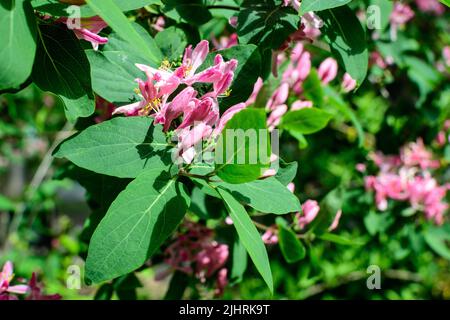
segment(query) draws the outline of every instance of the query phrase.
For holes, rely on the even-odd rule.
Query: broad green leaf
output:
[[[286,129],[290,131],[294,131],[303,134],[311,134],[316,132],[326,127],[331,118],[331,114],[320,109],[314,108],[306,108],[302,109],[288,112],[282,119],[280,127]]]
[[[156,43],[160,49],[162,53],[162,55],[170,61],[175,61],[179,59],[183,55],[185,47],[187,46],[188,42],[187,36],[183,30],[174,26],[171,26],[156,34],[155,39]]]
[[[176,228],[184,216],[190,200],[183,185],[159,169],[151,169],[141,174],[132,182],[127,187],[117,198],[113,203],[95,231],[90,242],[86,266],[86,278],[95,283],[115,278],[130,272],[138,268],[151,256],[158,250],[161,245]]]
[[[364,244],[363,242],[357,239],[353,239],[349,238],[343,236],[330,233],[324,233],[318,236],[318,237],[323,240],[331,242],[342,245],[355,246],[360,246]]]
[[[263,50],[270,49],[278,49],[287,38],[291,34],[297,30],[300,19],[297,12],[293,8],[281,5],[277,2],[273,0],[245,0],[241,6],[238,16],[238,22],[237,31],[240,43],[245,44],[251,43],[256,44]]]
[[[0,195],[0,211],[11,211],[15,210],[15,206],[13,202],[9,199],[6,197],[2,195]]]
[[[447,224],[445,227],[430,227],[426,230],[424,235],[426,243],[438,254],[444,258],[450,261],[450,228]]]
[[[175,271],[172,276],[166,293],[164,297],[164,300],[181,300],[183,297],[185,291],[189,283],[190,278],[189,277],[186,273],[179,271]]]
[[[444,4],[448,7],[450,7],[450,0],[440,0],[440,2]]]
[[[161,171],[168,170],[171,160],[165,136],[160,125],[153,125],[152,119],[145,117],[118,117],[90,127],[62,142],[55,151],[54,156],[59,157],[64,157],[81,167],[99,173],[124,178],[133,178],[137,176],[145,169],[152,169],[156,168]]]
[[[312,101],[314,106],[318,107],[322,107],[324,98],[323,85],[319,77],[317,70],[314,68],[312,68],[310,73],[303,83],[302,86],[305,96],[307,99]]]
[[[4,0],[0,6],[0,42],[2,46],[0,49],[0,90],[7,89],[16,89],[27,80],[31,73],[36,51],[36,23],[34,13],[28,0]]]
[[[93,90],[100,96],[109,101],[119,103],[130,103],[138,98],[134,91],[137,87],[136,78],[146,79],[145,73],[138,69],[134,64],[139,63],[156,67],[160,66],[149,60],[139,51],[133,46],[129,45],[128,41],[122,39],[118,34],[114,32],[108,36],[108,43],[105,44],[102,51],[86,50],[87,56],[90,62],[91,68],[91,74]],[[138,34],[148,43],[154,43],[154,40],[145,29],[136,23],[131,23]]]
[[[235,284],[241,282],[244,274],[247,268],[248,263],[248,259],[247,252],[241,240],[236,236],[233,243],[232,252],[232,262],[231,266],[230,283]]]
[[[39,38],[35,61],[32,73],[32,78],[35,84],[41,89],[45,91],[49,91],[59,96],[64,103],[66,116],[70,121],[74,121],[79,117],[86,117],[92,114],[95,108],[94,97],[91,86],[90,69],[88,60],[77,39],[72,31],[59,24],[51,25],[40,25],[38,29]]]
[[[225,189],[232,194],[234,198],[248,205],[258,211],[263,213],[284,214],[301,211],[299,199],[274,177],[270,177],[262,180],[256,180],[251,182],[239,184],[221,183],[220,182],[219,187]]]
[[[87,0],[88,4],[96,14],[97,14],[124,40],[128,41],[130,47],[134,47],[134,50],[141,53],[146,59],[154,64],[159,64],[162,59],[162,55],[154,41],[149,41],[141,36],[122,12],[120,8],[115,4],[113,0]]]
[[[253,90],[254,85],[261,73],[261,57],[257,46],[253,45],[239,45],[226,49],[216,52],[210,53],[202,66],[199,70],[202,70],[213,65],[214,58],[218,53],[222,55],[225,60],[235,59],[239,62],[234,74],[233,82],[230,88],[231,89],[230,96],[222,98],[220,98],[219,104],[221,109],[224,110],[231,106],[246,100],[249,97]]]
[[[364,224],[368,231],[370,235],[374,235],[378,233],[379,232],[385,232],[395,221],[390,212],[383,213],[372,211],[370,211],[364,218]]]
[[[394,5],[393,1],[387,0],[370,0],[370,5],[367,9],[367,23],[370,27],[371,23],[373,27],[378,29],[383,30],[388,26],[390,22],[390,18]],[[379,23],[379,25],[375,24]]]
[[[293,181],[297,174],[298,167],[298,163],[295,161],[287,163],[282,159],[280,159],[279,168],[275,176],[276,179],[286,186],[291,182]]]
[[[67,9],[72,5],[62,3],[57,0],[31,0],[32,4],[35,9],[41,12],[56,16],[69,16],[73,11]],[[113,0],[114,4],[122,11],[129,11],[141,8],[148,5],[155,4],[159,4],[161,0]],[[79,6],[81,17],[91,17],[97,15],[88,5]]]
[[[306,250],[304,246],[293,231],[285,224],[283,218],[277,218],[278,231],[278,235],[279,245],[282,253],[285,259],[289,263],[294,263],[304,258],[306,254]]]
[[[266,117],[263,109],[246,108],[234,115],[232,119],[228,121],[221,135],[215,151],[216,155],[215,159],[216,174],[227,183],[243,183],[252,181],[262,176],[263,172],[270,166],[270,143],[266,126]]]
[[[347,6],[342,6],[334,9],[320,11],[319,16],[324,20],[324,25],[321,29],[325,36],[325,39],[330,46],[333,54],[339,62],[360,86],[366,77],[368,66],[368,55],[366,35],[364,29],[353,11]]]
[[[302,0],[300,8],[300,15],[304,15],[302,14],[313,11],[319,11],[327,9],[331,9],[337,7],[342,6],[352,1],[350,0]]]
[[[163,5],[162,10],[164,14],[178,22],[186,22],[192,25],[196,25],[196,26],[204,24],[209,21],[212,17],[211,13],[207,8],[204,1],[200,0],[163,0]]]
[[[208,209],[206,205],[206,195],[200,188],[196,187],[195,186],[192,190],[191,195],[191,201],[189,209],[189,211],[194,213],[199,217],[206,220],[209,216]]]
[[[268,255],[266,249],[259,233],[245,209],[230,193],[222,189],[217,189],[223,199],[229,212],[230,216],[233,221],[233,224],[243,245],[246,249],[256,268],[259,272],[268,286],[269,290],[273,293],[273,282]]]

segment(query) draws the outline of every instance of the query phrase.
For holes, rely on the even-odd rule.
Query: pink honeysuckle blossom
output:
[[[234,16],[230,17],[228,21],[231,27],[232,26],[233,28],[237,28],[238,21],[238,17],[237,16]]]
[[[262,236],[262,241],[266,244],[270,245],[278,243],[278,238],[275,225],[271,227],[269,227]]]
[[[261,77],[258,77],[258,78],[254,85],[253,90],[250,96],[245,103],[247,107],[248,106],[251,105],[255,103],[257,98],[260,91],[263,86],[263,81]]]
[[[27,285],[11,285],[11,283],[14,277],[13,269],[13,265],[12,262],[8,261],[4,264],[2,271],[0,273],[0,300],[3,295],[4,299],[8,298],[8,294],[25,294],[29,291],[29,286]]]
[[[391,26],[391,31],[390,29],[391,36],[391,38],[394,42],[397,38],[397,31],[399,27],[404,25],[409,21],[414,18],[415,14],[411,7],[406,4],[397,1],[397,2],[394,3],[394,7],[392,12],[390,16]]]
[[[165,26],[165,20],[163,16],[159,16],[154,23],[150,25],[150,26],[158,32],[160,32],[164,30]]]
[[[345,73],[343,78],[342,87],[343,91],[345,92],[349,92],[355,89],[357,85],[357,82],[347,73]]]
[[[160,123],[163,124],[163,130],[166,131],[168,130],[173,120],[174,120],[184,113],[186,114],[192,110],[194,102],[193,99],[198,93],[191,87],[187,87],[178,94],[173,98],[171,102],[164,104],[157,113],[155,117],[155,122],[156,124]]]
[[[303,229],[315,219],[320,210],[320,208],[316,200],[308,200],[302,204],[302,214],[300,213],[299,212],[296,216],[298,225],[300,229]]]
[[[223,36],[219,38],[219,40],[213,37],[211,37],[211,40],[216,50],[220,50],[225,49],[238,45],[238,38],[237,33],[234,33],[228,36]]]
[[[302,89],[302,84],[307,77],[310,73],[311,69],[311,56],[309,52],[304,49],[303,44],[299,42],[293,49],[290,58],[290,63],[284,72],[282,77],[282,81],[289,84],[289,86],[293,89],[295,93],[300,94]]]
[[[429,12],[439,16],[445,13],[445,6],[442,4],[437,0],[415,0],[416,4],[419,9],[424,12]]]
[[[380,153],[370,155],[380,170],[376,176],[365,176],[365,186],[367,190],[371,190],[375,192],[375,202],[378,210],[383,211],[388,208],[388,200],[391,199],[397,201],[407,201],[414,210],[424,212],[426,218],[434,221],[439,225],[443,223],[445,213],[449,207],[445,200],[446,194],[449,189],[448,185],[440,186],[436,180],[431,175],[431,170],[439,167],[439,163],[432,159],[433,155],[425,147],[422,140],[418,138],[417,142],[410,143],[401,148],[399,156],[386,156]]]
[[[301,19],[302,24],[305,28],[303,30],[307,38],[314,39],[318,37],[321,33],[320,29],[323,25],[323,21],[317,15],[312,12],[308,12],[303,15]]]
[[[300,110],[306,108],[312,108],[313,106],[313,102],[308,100],[303,101],[301,100],[296,100],[291,106],[290,110],[293,111]]]
[[[60,18],[58,21],[67,24],[68,28],[73,30],[77,38],[88,41],[91,43],[94,50],[98,50],[99,44],[105,44],[108,42],[108,38],[99,36],[98,33],[102,30],[108,26],[104,20],[98,16],[93,16],[95,17],[81,18],[79,26],[76,26],[73,22],[72,24],[72,19],[65,17]]]
[[[286,113],[288,109],[287,105],[283,104],[279,105],[277,105],[272,111],[267,119],[267,126],[269,130],[270,131],[271,131],[280,123],[282,116]]]
[[[280,84],[280,85],[273,93],[266,105],[266,109],[269,110],[275,110],[278,106],[283,105],[286,101],[288,97],[289,91],[289,84],[284,82]]]
[[[301,1],[297,0],[283,0],[283,6],[291,6],[296,10],[298,11],[300,9]]]
[[[327,84],[336,78],[338,69],[338,65],[335,59],[334,59],[330,57],[326,59],[320,64],[320,65],[318,69],[318,74],[323,84]]]
[[[183,109],[184,114],[182,123],[177,127],[177,130],[182,129],[195,124],[197,122],[203,121],[206,125],[212,126],[218,121],[219,117],[219,109],[216,100],[210,97],[205,97],[202,99],[192,99],[190,103],[188,103],[187,108]]]
[[[175,151],[178,156],[181,156],[186,163],[192,163],[196,155],[195,146],[201,142],[205,139],[210,137],[212,132],[212,127],[202,122],[201,122],[191,128],[187,128],[181,129],[178,133],[178,145],[176,151]]]
[[[220,134],[224,128],[227,122],[237,113],[243,109],[247,107],[245,103],[239,103],[229,108],[223,113],[218,122],[214,130],[214,135],[216,135],[216,136]]]
[[[329,226],[328,231],[333,231],[338,227],[340,219],[342,215],[342,211],[343,210],[339,209],[336,214],[333,220],[331,225]]]
[[[155,278],[162,279],[169,273],[168,270],[177,270],[186,274],[195,276],[201,283],[205,283],[209,279],[216,277],[216,286],[215,291],[216,295],[222,294],[224,289],[227,284],[227,274],[225,265],[229,256],[229,249],[227,245],[219,243],[213,239],[213,230],[206,227],[200,224],[188,221],[185,221],[182,226],[187,231],[177,234],[173,242],[164,250],[165,260],[165,264],[170,267]]]

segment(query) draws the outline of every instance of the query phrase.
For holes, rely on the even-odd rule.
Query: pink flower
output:
[[[219,41],[213,37],[211,37],[212,42],[215,48],[215,49],[220,50],[232,47],[238,45],[238,37],[236,33],[234,33],[228,36],[224,36],[220,37]]]
[[[62,296],[58,294],[46,295],[42,293],[42,284],[38,283],[36,274],[33,272],[32,276],[29,282],[30,294],[26,299],[27,300],[61,300]]]
[[[11,282],[14,277],[13,270],[13,266],[12,262],[8,261],[4,264],[2,271],[0,273],[0,297],[5,295],[5,297],[9,294],[7,293],[18,294],[23,294],[27,293],[29,289],[29,285],[11,285]]]
[[[330,232],[334,230],[338,227],[340,219],[342,215],[342,210],[338,210],[334,218],[332,223],[328,229]]]
[[[74,26],[71,19],[64,17],[60,18],[58,21],[65,23],[69,28],[73,30],[77,38],[91,42],[92,46],[94,50],[98,50],[98,46],[101,44],[104,44],[108,42],[108,38],[99,36],[98,33],[103,29],[108,26],[98,15],[93,17],[85,18],[81,18],[79,27]]]
[[[211,126],[209,126],[202,122],[201,122],[192,128],[186,128],[179,131],[178,136],[179,143],[175,152],[176,156],[182,156],[185,163],[192,163],[192,162],[196,155],[196,151],[195,146],[201,142],[206,138],[210,137],[212,130]]]
[[[416,142],[412,142],[407,145],[401,149],[400,155],[401,159],[406,166],[420,166],[421,169],[433,168],[437,168],[440,166],[439,161],[431,159],[433,157],[432,153],[427,150],[426,149],[423,143],[423,140],[419,138]]]
[[[439,16],[445,13],[445,7],[437,0],[416,0],[416,3],[419,9],[425,12],[429,12]]]
[[[380,68],[383,69],[387,68],[388,64],[383,58],[379,52],[377,51],[373,51],[370,55],[370,65],[376,65]]]
[[[349,92],[356,88],[357,83],[356,82],[348,73],[345,73],[343,79],[342,86],[342,90],[343,88],[344,92]]]
[[[225,126],[228,121],[237,113],[246,107],[246,103],[240,103],[238,104],[233,106],[228,109],[223,113],[214,130],[214,135],[218,135],[221,133]]]
[[[237,28],[238,21],[238,17],[237,16],[233,16],[231,17],[230,17],[228,21],[230,25],[234,28]]]
[[[317,38],[321,33],[320,29],[323,25],[323,21],[317,15],[312,12],[308,12],[303,15],[301,19],[302,24],[305,28],[303,30],[307,38],[313,39]]]
[[[298,43],[294,48],[291,54],[290,59],[290,63],[284,72],[282,77],[282,81],[288,83],[293,90],[296,94],[300,94],[302,89],[302,84],[309,74],[311,70],[311,57],[309,52],[304,49],[303,44]]]
[[[315,219],[320,210],[320,208],[316,200],[307,200],[302,206],[302,212],[303,214],[298,213],[297,215],[297,219],[298,225],[300,229],[303,229]]]
[[[224,290],[228,283],[228,281],[227,277],[228,271],[226,268],[223,268],[219,270],[217,274],[216,285],[215,292],[214,290],[214,295],[217,297],[219,297],[223,295]]]
[[[297,0],[283,0],[283,5],[285,6],[289,6],[289,5],[293,7],[294,9],[298,11],[300,7],[301,3],[301,1]]]
[[[392,24],[397,25],[402,25],[406,23],[411,20],[414,16],[415,15],[413,10],[406,4],[399,2],[395,2],[394,4],[394,8],[391,14],[390,19]]]
[[[278,243],[278,238],[275,227],[271,227],[265,231],[261,238],[264,243],[270,245]]]
[[[245,103],[246,105],[247,106],[248,106],[255,103],[257,98],[260,91],[263,86],[263,81],[261,77],[258,77],[258,78],[254,85],[253,90],[250,96]]]
[[[446,65],[450,67],[450,46],[445,46],[443,49],[443,57],[446,64]]]
[[[313,106],[313,102],[308,100],[304,101],[300,100],[298,100],[294,102],[291,107],[291,111],[300,110],[306,108],[312,108]]]
[[[295,190],[295,184],[292,182],[290,182],[287,186],[288,190],[290,190],[293,194]]]
[[[330,57],[326,59],[320,64],[320,65],[318,69],[318,74],[323,84],[327,84],[333,80],[337,76],[338,66],[336,60]]]
[[[281,105],[277,105],[270,114],[267,120],[267,124],[269,131],[272,131],[280,122],[282,117],[287,111],[287,105],[283,104]]]
[[[271,97],[268,101],[265,107],[269,110],[273,110],[280,105],[284,104],[286,101],[288,97],[289,91],[289,85],[286,83],[281,83],[281,84],[273,93]]]
[[[165,26],[165,21],[164,16],[160,16],[156,19],[155,23],[150,25],[152,28],[159,32],[163,31]]]
[[[165,104],[161,106],[160,111],[156,113],[155,119],[155,123],[161,123],[164,125],[163,130],[166,131],[168,130],[173,120],[174,120],[184,113],[188,113],[192,108],[194,103],[193,99],[198,93],[191,87],[187,87],[177,94],[170,103]]]

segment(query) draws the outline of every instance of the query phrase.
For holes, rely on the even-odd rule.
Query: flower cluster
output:
[[[311,55],[304,47],[303,42],[297,42],[290,55],[283,72],[279,86],[274,91],[267,103],[266,108],[270,113],[267,122],[269,129],[272,130],[280,123],[282,117],[288,110],[287,102],[290,92],[298,99],[290,105],[290,110],[293,111],[313,106],[313,102],[302,98],[303,90],[303,83],[310,74],[312,66]],[[326,58],[319,66],[318,71],[318,75],[323,85],[328,84],[336,78],[338,73],[338,65],[335,59],[331,58]],[[345,92],[350,92],[356,87],[357,83],[347,72],[343,76],[342,89]],[[262,86],[262,82],[260,79],[255,86],[252,96],[256,97]],[[277,56],[278,64],[283,63],[286,59],[286,55],[282,53]]]
[[[11,285],[13,278],[14,280],[13,266],[12,262],[8,261],[4,265],[2,270],[0,273],[0,300],[17,300],[19,299],[17,295],[24,296],[26,300],[57,300],[61,299],[61,296],[57,294],[53,295],[44,295],[42,292],[42,285],[37,282],[37,278],[35,273],[32,274],[32,277],[28,284],[19,284]]]
[[[215,55],[213,66],[197,72],[207,57],[209,50],[209,42],[203,39],[193,50],[190,45],[186,48],[181,65],[174,70],[169,69],[171,64],[167,61],[158,69],[142,64],[136,64],[137,68],[145,72],[147,80],[136,79],[139,87],[137,91],[142,100],[117,108],[113,114],[124,114],[128,116],[141,115],[148,115],[154,118],[154,123],[163,125],[164,131],[168,131],[175,120],[182,116],[182,121],[175,129],[175,133],[178,140],[178,155],[182,157],[186,163],[191,163],[195,155],[194,145],[201,141],[216,137],[223,129],[226,123],[236,113],[245,107],[243,102],[230,107],[220,118],[218,102],[218,98],[228,94],[238,62],[234,58],[226,62],[220,54]],[[192,86],[197,83],[204,83],[211,84],[211,90],[199,97],[199,92]]]
[[[434,220],[436,224],[442,224],[444,220],[444,215],[449,206],[445,201],[445,197],[448,189],[450,189],[450,184],[440,186],[431,174],[431,170],[439,168],[440,164],[438,160],[433,160],[433,156],[431,152],[426,149],[421,138],[416,141],[408,144],[401,149],[399,155],[387,156],[379,152],[370,156],[379,169],[378,176],[365,176],[365,183],[366,189],[374,191],[377,208],[382,211],[386,210],[388,206],[388,199],[399,201],[408,201],[411,207],[416,210],[424,212],[427,219]]]
[[[218,297],[222,294],[224,289],[227,284],[227,270],[224,266],[228,259],[229,253],[228,245],[219,243],[213,239],[213,230],[199,224],[188,221],[185,221],[183,226],[186,230],[185,232],[178,234],[174,242],[165,249],[165,263],[170,267],[170,271],[177,270],[189,275],[194,275],[201,283],[205,283],[209,279],[216,277],[215,293]],[[167,274],[159,274],[158,279],[162,278]]]

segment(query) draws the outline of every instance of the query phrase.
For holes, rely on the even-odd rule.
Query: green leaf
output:
[[[239,237],[235,237],[235,241],[233,242],[232,253],[232,261],[230,278],[230,282],[233,284],[239,283],[243,280],[243,276],[247,268],[248,262],[248,257],[247,252],[242,242]]]
[[[93,88],[96,93],[108,101],[119,103],[129,103],[138,99],[133,90],[138,87],[134,79],[139,78],[144,78],[145,74],[135,66],[136,62],[156,67],[160,66],[160,61],[156,64],[151,61],[133,46],[129,45],[128,41],[122,39],[119,34],[115,32],[108,36],[108,43],[105,44],[102,51],[86,50],[87,56],[91,65],[91,75]],[[133,27],[140,36],[148,43],[154,43],[154,40],[145,29],[136,23],[132,23]]]
[[[283,219],[281,218],[277,218],[278,231],[278,235],[279,245],[283,256],[288,263],[294,263],[299,261],[304,258],[306,254],[306,250],[304,246],[291,229],[287,227]]]
[[[158,169],[151,169],[141,174],[132,182],[127,187],[112,204],[107,213],[100,223],[93,235],[90,243],[86,265],[86,276],[88,280],[96,283],[115,278],[130,272],[141,266],[161,245],[176,228],[184,216],[190,200],[184,185],[171,178],[168,174]]]
[[[175,271],[172,276],[170,282],[169,286],[166,293],[164,297],[164,300],[181,300],[183,297],[185,291],[189,283],[189,276],[183,272],[179,271]]]
[[[274,177],[271,177],[266,179],[253,181],[248,183],[238,184],[220,183],[218,187],[225,189],[232,194],[234,198],[248,205],[258,211],[263,213],[284,214],[301,211],[299,199]]]
[[[233,82],[230,88],[231,92],[230,96],[224,98],[220,98],[219,104],[221,109],[224,110],[231,106],[246,100],[252,93],[254,85],[261,73],[261,57],[257,46],[253,45],[239,45],[226,49],[216,52],[210,53],[200,69],[201,70],[213,65],[214,58],[217,54],[221,54],[225,60],[235,59],[239,62],[234,73],[234,77]]]
[[[450,228],[448,224],[444,227],[430,227],[426,230],[424,235],[426,243],[438,254],[444,258],[450,261]]]
[[[339,62],[360,86],[366,77],[368,66],[368,55],[366,35],[364,29],[353,11],[347,5],[329,10],[320,11],[319,16],[324,20],[324,25],[321,29],[324,33],[325,39],[330,46],[333,54]]]
[[[298,163],[296,161],[290,162],[289,163],[280,158],[279,168],[275,176],[276,179],[286,186],[291,182],[293,181],[297,174],[298,167]]]
[[[145,169],[156,168],[161,171],[169,169],[171,160],[165,136],[160,125],[153,125],[152,119],[145,117],[118,117],[90,127],[62,142],[55,151],[54,156],[59,157],[64,157],[81,167],[99,173],[124,178],[133,178],[137,176]]]
[[[183,21],[189,23],[189,24],[198,26],[204,24],[209,21],[212,17],[211,13],[206,7],[204,1],[200,0],[163,0],[164,5],[162,11],[169,17],[179,22]]]
[[[345,119],[351,121],[357,132],[358,136],[358,146],[363,147],[365,139],[365,134],[362,126],[360,121],[354,111],[342,97],[339,93],[330,86],[326,86],[323,88],[325,95],[325,100],[324,109],[330,112],[334,112],[345,117]]]
[[[338,244],[342,245],[353,246],[362,246],[364,243],[359,240],[352,239],[342,236],[330,233],[324,233],[318,236],[320,239]]]
[[[367,16],[368,22],[373,17],[374,21],[376,19],[380,19],[380,24],[379,26],[380,30],[384,30],[388,26],[390,22],[390,18],[393,8],[394,4],[392,1],[388,0],[370,0],[370,5],[367,10]],[[375,10],[380,10],[378,11],[371,11],[372,8],[375,8]]]
[[[11,211],[15,210],[15,206],[13,202],[9,199],[6,197],[2,195],[0,195],[0,211]]]
[[[164,57],[170,61],[174,61],[179,59],[183,54],[184,50],[188,43],[187,37],[183,29],[173,26],[171,26],[156,34],[155,39],[156,43],[160,49]]]
[[[71,12],[66,10],[72,5],[68,4],[61,3],[57,0],[31,0],[32,4],[35,9],[41,12],[56,16],[69,16]],[[113,0],[116,6],[122,11],[129,11],[141,8],[147,5],[156,4],[160,3],[160,0],[132,0],[134,1],[126,0]],[[81,17],[91,17],[97,15],[88,5],[79,6],[80,10]]]
[[[66,116],[70,121],[74,121],[79,117],[87,117],[93,113],[95,105],[91,85],[89,62],[77,39],[72,31],[59,24],[55,25],[40,25],[38,29],[39,41],[32,73],[32,79],[39,88],[45,91],[49,91],[59,96],[64,103]]]
[[[148,39],[144,39],[136,30],[118,6],[111,0],[87,0],[88,4],[96,14],[97,14],[124,40],[128,41],[130,47],[134,47],[136,51],[141,53],[143,57],[155,64],[159,64],[162,59],[162,55],[154,41],[148,41]]]
[[[450,7],[450,0],[440,0],[440,2],[444,4],[448,7]]]
[[[312,101],[314,106],[321,107],[323,103],[323,98],[324,94],[323,89],[323,85],[319,77],[317,70],[314,68],[312,68],[310,73],[303,83],[302,87],[306,98]]]
[[[256,268],[263,278],[272,294],[273,294],[273,282],[268,255],[266,249],[259,233],[245,209],[230,193],[222,189],[217,189],[225,203],[228,210],[234,226],[243,245],[246,249]]]
[[[331,9],[337,7],[342,6],[352,1],[350,0],[302,0],[299,13],[302,15],[308,12],[315,11],[319,11],[327,9]]]
[[[0,90],[13,88],[17,88],[29,78],[32,68],[36,51],[36,23],[34,13],[29,1],[25,0],[4,0],[0,6],[0,42],[3,46],[0,50]]]
[[[241,6],[238,16],[237,32],[239,37],[239,42],[243,44],[251,43],[256,44],[263,49],[278,49],[287,38],[291,34],[297,30],[300,19],[297,12],[293,8],[280,5],[273,0],[245,0]]]
[[[270,166],[270,143],[266,126],[266,118],[264,110],[260,109],[248,108],[242,110],[236,114],[227,123],[216,147],[216,164],[215,164],[217,175],[226,182],[231,183],[243,183],[252,181],[262,176],[263,172]]]
[[[303,134],[311,134],[316,132],[326,127],[332,116],[329,113],[317,108],[306,108],[302,109],[288,112],[282,119],[280,127],[286,129],[290,131],[294,131]]]

